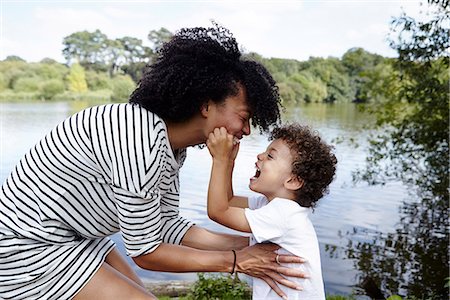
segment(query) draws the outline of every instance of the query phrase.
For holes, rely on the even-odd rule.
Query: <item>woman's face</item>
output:
[[[250,135],[250,122],[251,112],[246,100],[246,94],[245,89],[241,85],[237,95],[227,97],[223,103],[217,104],[211,101],[208,103],[207,112],[206,132],[206,136],[216,128],[219,127],[225,127],[230,135],[231,134],[240,140],[245,135]]]

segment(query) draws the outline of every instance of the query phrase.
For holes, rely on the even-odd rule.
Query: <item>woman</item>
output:
[[[194,225],[178,215],[179,189],[178,174],[186,155],[186,147],[205,143],[209,133],[216,127],[224,127],[238,139],[250,133],[250,120],[263,131],[279,120],[279,96],[275,82],[263,66],[255,62],[242,59],[237,43],[228,30],[217,27],[183,29],[162,47],[155,62],[149,66],[128,104],[105,105],[86,109],[63,121],[24,156],[2,186],[0,197],[0,298],[29,299],[155,299],[143,287],[142,282],[117,251],[108,236],[120,231],[129,256],[143,269],[173,272],[241,272],[264,279],[280,296],[284,295],[275,282],[294,287],[293,283],[284,279],[280,274],[300,277],[304,275],[282,267],[275,261],[275,245],[260,245],[249,247],[247,238],[211,232]],[[300,257],[284,256],[278,260],[284,262],[301,262]]]

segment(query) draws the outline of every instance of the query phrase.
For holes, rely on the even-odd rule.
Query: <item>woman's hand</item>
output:
[[[301,263],[306,261],[299,257],[291,255],[279,255],[277,263],[277,255],[274,251],[280,248],[278,245],[272,244],[256,244],[236,252],[236,271],[255,277],[257,277],[263,280],[282,298],[287,299],[286,296],[276,283],[278,283],[291,288],[300,290],[303,288],[292,282],[281,275],[303,278],[307,278],[309,275],[297,270],[281,266],[278,262],[282,263]]]

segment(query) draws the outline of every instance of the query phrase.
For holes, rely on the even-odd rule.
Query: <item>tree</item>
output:
[[[361,48],[352,48],[345,53],[342,58],[342,63],[349,77],[351,89],[351,96],[353,102],[365,102],[369,100],[371,96],[367,94],[372,90],[366,86],[368,80],[367,76],[376,68],[381,64],[383,64],[385,60],[382,56],[370,53]]]
[[[303,71],[290,77],[289,80],[294,82],[298,84],[297,88],[293,88],[296,94],[297,103],[301,100],[308,102],[323,102],[327,95],[327,89],[326,85],[322,81],[322,80],[316,77],[307,71]]]
[[[95,65],[107,65],[105,54],[108,48],[109,38],[98,29],[93,32],[84,31],[76,32],[64,38],[63,43],[64,48],[63,51],[63,55],[69,65],[76,61],[85,68],[95,68]]]
[[[369,108],[377,117],[377,125],[380,133],[371,137],[366,167],[354,175],[356,179],[366,181],[371,184],[383,184],[390,180],[401,180],[410,187],[408,200],[402,205],[399,226],[393,234],[374,233],[374,242],[351,242],[347,251],[349,258],[355,259],[364,276],[370,276],[385,290],[423,299],[449,299],[449,290],[445,286],[448,276],[449,262],[448,239],[449,213],[448,205],[449,193],[448,186],[449,180],[448,163],[449,147],[449,54],[448,56],[450,14],[448,1],[428,0],[429,21],[418,21],[403,14],[392,22],[391,46],[398,51],[399,57],[391,62],[390,69],[378,70],[378,76],[372,77],[373,93],[381,96],[372,98],[372,104]],[[362,234],[356,228],[354,234]]]
[[[173,35],[169,30],[163,27],[158,30],[151,30],[148,35],[149,42],[150,41],[153,45],[153,49],[155,52],[159,50],[163,44],[171,39]]]
[[[14,55],[9,55],[11,56],[7,56],[4,61],[14,61],[25,62],[27,61],[18,56]]]
[[[400,164],[389,165],[387,172],[382,172],[379,168],[378,159],[369,164],[372,175],[384,174],[387,179],[392,175],[396,178],[401,177],[408,182],[412,183],[423,178],[429,178],[430,172],[438,177],[447,174],[448,165],[447,161],[448,149],[449,108],[448,86],[449,78],[449,58],[447,50],[450,46],[448,25],[450,21],[448,1],[430,1],[431,20],[427,22],[420,22],[404,15],[392,21],[393,31],[399,33],[398,39],[391,38],[391,46],[399,52],[399,58],[392,61],[390,75],[380,79],[383,83],[371,82],[383,87],[372,92],[384,100],[373,102],[369,108],[377,117],[377,125],[390,128],[388,132],[377,137],[379,142],[373,141],[374,149],[374,154],[386,148],[384,155],[377,157],[404,162]],[[377,182],[376,177],[366,173],[366,178]],[[392,143],[394,148],[388,151],[385,146]],[[443,178],[438,181],[445,185],[449,182]],[[414,173],[408,172],[414,166],[418,166]],[[405,155],[415,161],[406,162]],[[441,186],[439,190],[447,189]],[[411,177],[405,179],[406,174]]]
[[[321,58],[310,58],[307,62],[303,64],[311,74],[326,86],[326,92],[323,99],[320,101],[329,102],[339,101],[340,102],[351,101],[352,99],[349,77],[341,62],[335,58],[329,58],[325,59]]]
[[[149,47],[144,46],[142,40],[136,38],[130,37],[124,37],[119,39],[122,45],[124,50],[123,54],[124,62],[120,69],[126,74],[130,75],[132,79],[136,82],[140,79],[142,75],[142,71],[146,65],[152,60],[155,54],[153,50]]]
[[[108,72],[110,77],[114,77],[112,76],[120,69],[120,65],[121,65],[125,62],[124,58],[124,54],[125,50],[121,40],[119,39],[113,40],[109,40],[109,38],[106,42],[106,47],[103,60],[105,65],[108,67]]]
[[[73,92],[83,92],[87,91],[87,85],[85,77],[85,73],[83,68],[80,64],[76,63],[71,66],[69,76],[68,74],[67,78],[69,85],[69,90]]]

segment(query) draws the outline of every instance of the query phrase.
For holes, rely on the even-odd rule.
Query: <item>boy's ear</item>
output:
[[[287,180],[286,180],[284,185],[286,189],[290,190],[295,191],[303,187],[305,181],[297,176],[293,175]]]

